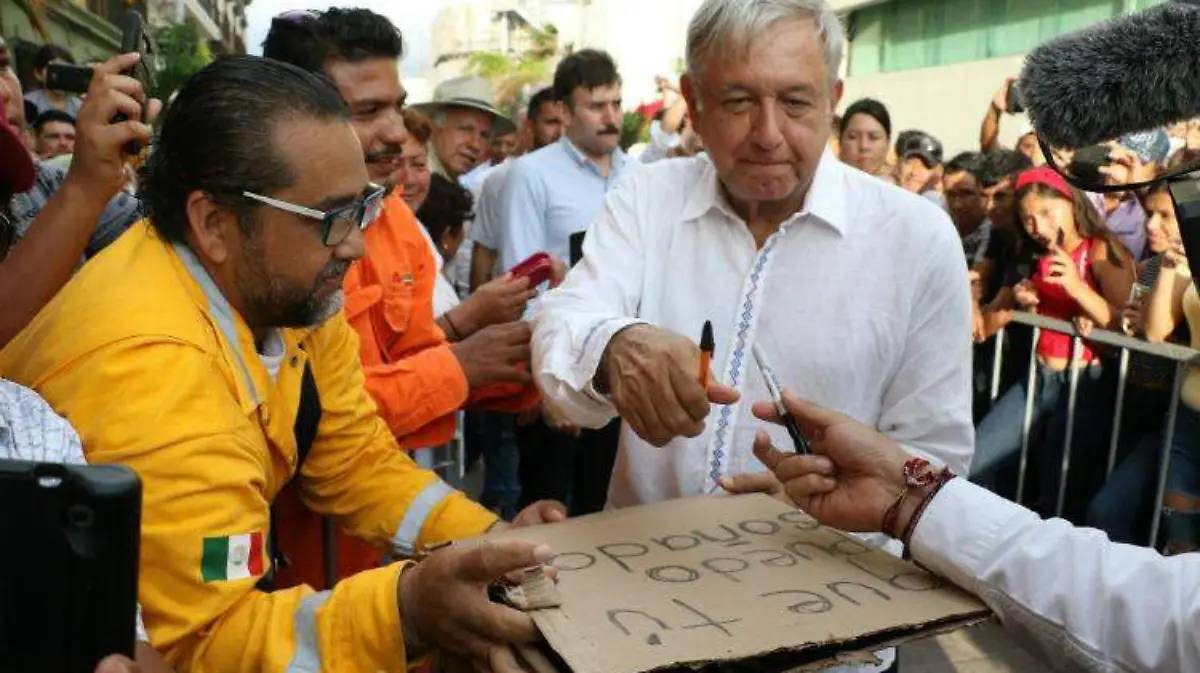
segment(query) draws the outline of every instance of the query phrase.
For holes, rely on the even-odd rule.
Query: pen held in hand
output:
[[[707,389],[710,383],[710,372],[712,359],[715,349],[715,342],[711,320],[704,322],[700,344],[701,355],[698,376],[698,380],[702,387]]]
[[[796,453],[803,455],[812,455],[811,448],[797,421],[788,411],[782,397],[782,387],[776,377],[774,371],[767,362],[765,355],[756,343],[752,347],[752,354],[766,382],[770,396],[780,419],[791,439]]]

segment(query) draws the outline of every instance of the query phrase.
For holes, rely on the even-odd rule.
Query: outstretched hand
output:
[[[903,488],[903,466],[908,456],[898,444],[869,427],[851,418],[799,399],[785,391],[784,404],[809,439],[813,456],[782,452],[775,448],[765,432],[758,432],[753,452],[774,476],[774,483],[764,475],[742,475],[723,481],[722,486],[732,492],[766,492],[797,506],[825,525],[852,532],[878,532],[884,515]],[[759,402],[753,406],[753,413],[760,419],[778,424],[780,420],[773,403]]]

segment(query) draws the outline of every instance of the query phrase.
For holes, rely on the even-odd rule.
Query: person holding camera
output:
[[[993,96],[981,127],[980,140],[981,152],[987,153],[1000,148],[999,137],[1002,116],[1022,114],[1023,110],[1015,77],[1008,77]],[[1026,122],[1021,127],[1016,145],[1016,149],[1028,157],[1035,167],[1043,165],[1045,160],[1032,125]]]
[[[152,133],[149,124],[161,108],[161,102],[148,98],[140,82],[122,74],[141,59],[138,53],[119,55],[96,67],[88,92],[87,103],[79,111],[75,155],[72,168],[52,192],[46,192],[45,200],[21,236],[23,203],[44,175],[29,162],[28,180],[19,185],[9,182],[5,213],[13,242],[20,236],[20,243],[0,265],[0,304],[7,309],[0,313],[0,348],[16,335],[71,277],[86,249],[92,244],[103,213],[124,185],[126,157],[122,148],[133,139],[147,144]],[[29,154],[24,145],[6,147],[6,173],[11,175]],[[120,112],[130,119],[115,124],[110,122]],[[4,139],[9,144],[20,142],[15,134]],[[146,122],[141,122],[143,106],[147,106]]]
[[[95,69],[86,102],[80,110],[78,152],[75,169],[32,224],[22,244],[14,248],[17,224],[11,208],[13,196],[34,187],[36,168],[18,130],[0,121],[0,190],[6,198],[0,211],[0,303],[9,309],[0,313],[0,346],[19,330],[62,288],[94,230],[98,215],[118,189],[124,163],[123,146],[130,140],[149,141],[150,130],[147,124],[135,121],[110,123],[118,111],[138,120],[145,105],[149,123],[161,108],[156,100],[148,100],[139,82],[119,74],[139,59],[138,53],[116,56]],[[77,464],[85,463],[81,442],[73,427],[32,390],[0,378],[0,459]],[[165,673],[171,670],[151,646],[140,618],[137,614],[136,662],[117,654],[98,664],[97,673]]]

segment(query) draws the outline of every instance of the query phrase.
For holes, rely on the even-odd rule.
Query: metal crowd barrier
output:
[[[1094,329],[1086,337],[1088,341],[1103,344],[1120,349],[1117,389],[1111,438],[1108,452],[1106,478],[1110,477],[1114,468],[1118,450],[1130,355],[1133,351],[1175,362],[1173,388],[1164,435],[1150,535],[1150,547],[1156,547],[1170,460],[1170,449],[1173,438],[1185,369],[1188,364],[1200,365],[1200,351],[1176,344],[1156,344],[1108,330]],[[1083,349],[1083,337],[1071,322],[1019,311],[1013,313],[1012,322],[1032,328],[1032,342],[1036,344],[1042,329],[1072,336],[1071,362],[1068,381],[1067,416],[1061,467],[1055,505],[1055,516],[1062,516],[1067,487],[1073,438],[1080,369],[1077,365]],[[1016,502],[1023,503],[1038,372],[1035,347],[1030,354],[1025,411],[1023,420]],[[996,332],[990,393],[991,403],[995,403],[1000,394],[1004,345],[1007,327]]]
[[[448,484],[456,489],[463,490],[466,468],[464,432],[464,414],[460,411],[457,415],[457,426],[454,438],[447,444],[433,448],[433,463],[430,469],[439,474]],[[337,552],[335,540],[335,525],[332,519],[322,517],[321,542],[326,588],[331,590],[337,583]]]
[[[465,414],[461,411],[456,414],[457,422],[455,436],[450,442],[434,449],[434,463],[432,469],[436,472],[451,486],[459,490],[463,490],[466,474],[466,463],[464,429],[465,425]]]

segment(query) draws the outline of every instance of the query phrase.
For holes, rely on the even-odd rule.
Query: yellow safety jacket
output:
[[[297,479],[306,505],[383,550],[411,551],[431,544],[480,534],[497,518],[415,464],[400,450],[365,390],[356,335],[341,313],[315,330],[282,329],[285,357],[274,382],[256,351],[254,337],[188,247],[166,242],[144,221],[89,263],[0,355],[0,374],[36,390],[79,431],[90,463],[120,463],[136,470],[143,483],[140,597],[152,642],[181,671],[403,671],[406,661],[397,594],[399,564],[365,572],[339,583],[333,591],[316,593],[306,586],[266,594],[255,586],[268,569],[269,505],[293,473],[298,459],[294,429],[304,367],[310,366],[323,409],[314,442]]]

